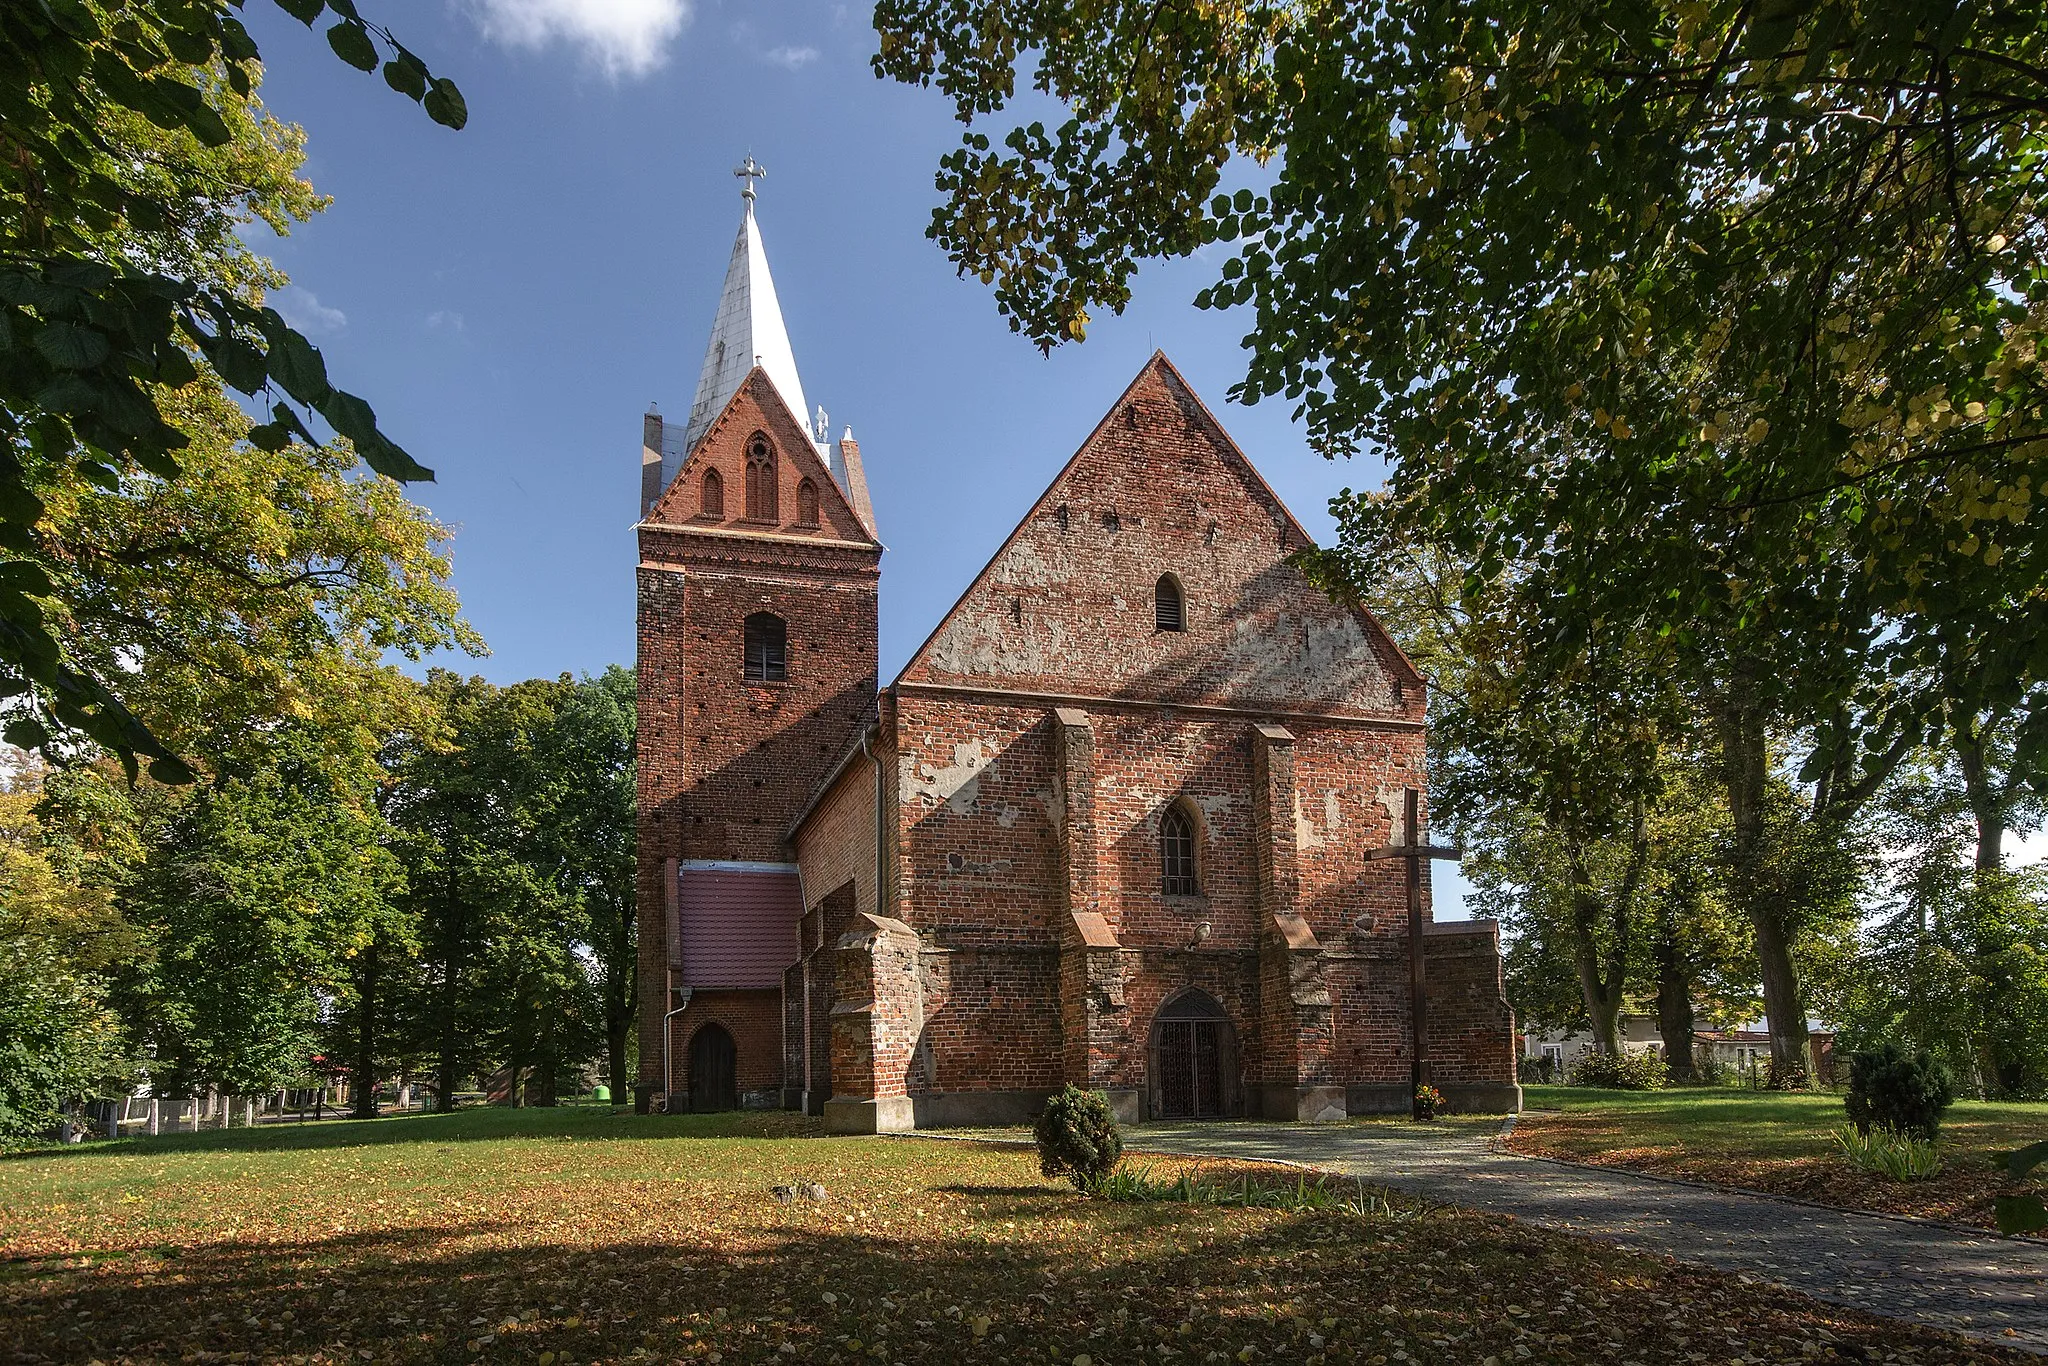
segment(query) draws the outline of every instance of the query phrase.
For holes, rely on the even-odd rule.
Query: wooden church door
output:
[[[736,1081],[736,1046],[730,1033],[719,1024],[706,1024],[693,1036],[690,1047],[689,1102],[691,1112],[725,1111],[738,1108]]]

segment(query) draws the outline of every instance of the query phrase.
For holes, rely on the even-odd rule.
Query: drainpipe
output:
[[[664,1113],[675,1113],[670,1103],[673,1079],[671,1056],[671,1021],[687,1009],[693,994],[693,988],[685,987],[679,990],[670,985],[670,999],[681,1001],[664,1015],[662,1024],[663,1030],[663,1097]]]

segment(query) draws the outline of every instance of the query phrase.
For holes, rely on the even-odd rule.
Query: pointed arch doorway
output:
[[[724,1111],[738,1109],[736,1079],[736,1046],[733,1037],[722,1025],[712,1023],[702,1026],[692,1037],[689,1050],[689,1108],[692,1113]]]
[[[1223,1118],[1238,1112],[1237,1064],[1238,1052],[1236,1033],[1225,1011],[1214,998],[1197,989],[1188,989],[1173,997],[1155,1016],[1150,1059],[1150,1106],[1153,1116],[1163,1119]]]

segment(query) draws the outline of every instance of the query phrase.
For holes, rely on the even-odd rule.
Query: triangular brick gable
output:
[[[758,531],[877,544],[877,538],[856,512],[819,456],[807,430],[790,410],[764,369],[756,366],[734,394],[647,515],[647,522],[678,526],[715,526],[734,531]],[[756,431],[766,432],[777,453],[778,515],[776,526],[745,520],[745,479],[748,441]],[[724,485],[724,515],[718,519],[706,516],[702,509],[703,475],[707,468],[717,468]],[[799,483],[808,476],[819,497],[819,527],[812,529],[797,527]]]
[[[1419,676],[1378,622],[1365,610],[1334,603],[1285,560],[1310,544],[1309,537],[1163,355],[1156,353],[898,677],[900,682],[1338,714],[1408,715],[1421,696]],[[1185,631],[1158,631],[1155,610],[1156,583],[1166,573],[1179,580],[1185,604]]]

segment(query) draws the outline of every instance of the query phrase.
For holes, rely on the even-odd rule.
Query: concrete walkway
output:
[[[1130,1152],[1284,1160],[1411,1191],[1427,1198],[1514,1215],[1534,1223],[1775,1282],[1828,1301],[2048,1354],[2048,1247],[1923,1222],[1834,1210],[1513,1154],[1498,1145],[1496,1127],[1466,1121],[1434,1126],[1382,1123],[1287,1125],[1246,1122],[1142,1126],[1127,1132]]]

